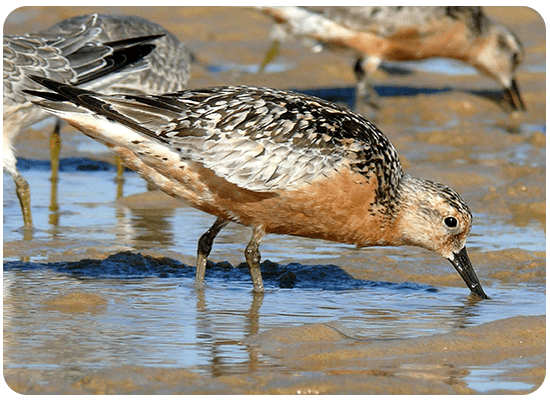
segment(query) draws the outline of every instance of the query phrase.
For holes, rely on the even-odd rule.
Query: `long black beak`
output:
[[[485,293],[481,285],[474,269],[467,254],[466,247],[465,247],[457,253],[453,253],[454,257],[450,261],[463,279],[472,292],[484,299],[488,299],[489,298]]]
[[[513,79],[510,86],[504,89],[504,96],[507,101],[512,107],[515,110],[521,109],[521,111],[526,111],[526,107],[521,97],[517,83],[515,79]]]

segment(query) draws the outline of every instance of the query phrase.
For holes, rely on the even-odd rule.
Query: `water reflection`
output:
[[[54,281],[39,273],[33,274],[34,281],[29,279],[29,273],[12,270],[4,276],[4,362],[11,367],[38,368],[53,368],[75,379],[85,371],[125,365],[192,367],[208,372],[212,376],[258,370],[260,356],[254,348],[242,344],[246,338],[258,332],[263,295],[239,291],[233,299],[239,304],[234,305],[222,294],[216,291],[195,290],[192,285],[187,287],[184,293],[176,282],[170,280],[161,282],[107,280],[73,279],[58,275]],[[87,301],[92,293],[104,300],[98,305],[90,305]],[[67,293],[80,295],[82,302],[74,301],[78,296],[66,296]]]
[[[130,225],[130,229],[132,233],[131,237],[131,241],[134,245],[134,249],[140,249],[154,247],[159,245],[168,246],[174,246],[174,237],[175,231],[173,225],[173,218],[175,213],[173,209],[152,210],[142,209],[129,209],[130,218],[124,218],[124,221],[128,221]]]
[[[214,376],[283,368],[276,359],[262,353],[246,340],[264,330],[314,323],[323,323],[338,331],[345,338],[355,341],[374,341],[410,338],[445,333],[484,322],[516,315],[544,314],[544,291],[518,285],[503,288],[491,287],[492,300],[479,301],[474,297],[464,296],[463,287],[434,291],[422,285],[361,281],[339,273],[330,266],[293,264],[278,266],[264,264],[266,294],[252,293],[248,271],[225,263],[209,264],[205,289],[197,289],[194,284],[195,268],[168,258],[156,258],[123,251],[104,260],[83,260],[72,263],[62,262],[45,264],[21,262],[4,263],[4,361],[10,367],[52,369],[71,380],[78,379],[94,370],[113,368],[122,365],[189,368]],[[280,277],[291,271],[297,277],[293,287],[281,288]],[[311,271],[319,271],[316,278]]]
[[[259,364],[259,355],[257,349],[253,346],[247,346],[243,344],[243,340],[259,332],[260,310],[265,294],[251,292],[252,301],[247,311],[240,316],[244,319],[242,326],[242,337],[236,340],[227,337],[225,332],[219,328],[224,324],[216,320],[220,315],[228,314],[232,317],[230,323],[237,323],[240,319],[233,311],[225,310],[217,313],[209,307],[204,288],[196,289],[197,298],[196,309],[197,342],[209,359],[209,363],[204,368],[213,376],[220,376],[232,373],[253,372],[258,370]],[[228,347],[235,347],[241,352],[247,353],[247,357],[231,356],[232,351],[227,351]]]

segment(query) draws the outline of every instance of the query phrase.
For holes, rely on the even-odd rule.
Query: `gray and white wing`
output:
[[[344,148],[327,146],[328,136],[316,131],[314,126],[308,127],[308,121],[313,115],[297,116],[282,104],[277,104],[270,100],[263,99],[261,95],[269,94],[269,89],[254,90],[250,88],[228,87],[224,88],[214,88],[214,92],[184,92],[169,96],[129,96],[125,98],[105,98],[112,110],[127,119],[124,123],[156,139],[164,142],[183,159],[196,162],[211,170],[218,176],[240,187],[259,192],[273,191],[284,188],[291,191],[314,181],[317,177],[330,174],[343,164]]]
[[[60,48],[54,46],[46,40],[38,38],[29,38],[24,36],[8,35],[3,35],[3,80],[4,98],[7,98],[16,103],[21,103],[25,101],[25,96],[21,91],[24,89],[38,89],[40,86],[26,77],[31,74],[48,77],[55,80],[62,81],[72,81],[76,79],[76,72],[71,66],[67,58],[64,57]]]
[[[31,36],[3,35],[4,95],[13,96],[13,100],[17,102],[23,101],[22,89],[37,89],[41,87],[27,77],[31,75],[46,77],[57,81],[70,83],[95,89],[107,85],[122,76],[114,73],[122,73],[127,74],[147,68],[148,62],[143,59],[156,45],[148,43],[154,40],[156,36],[144,36],[132,38],[128,40],[99,44],[94,40],[100,30],[94,27],[87,29],[82,29],[65,36],[46,36],[42,38],[37,36]]]
[[[87,109],[106,118],[111,123],[121,124],[165,146],[183,160],[195,162],[211,170],[218,176],[245,189],[261,192],[270,192],[280,190],[298,190],[320,178],[344,170],[349,170],[363,175],[369,179],[375,176],[379,187],[385,187],[391,180],[400,178],[401,168],[396,151],[384,134],[358,114],[329,102],[313,97],[291,92],[272,89],[241,86],[217,87],[156,96],[119,95],[113,96],[97,94],[61,83],[38,79],[41,84],[56,93],[33,93],[48,100],[39,104],[48,109],[56,108],[68,102],[78,105],[77,109]],[[142,145],[139,140],[131,145]]]
[[[117,15],[90,14],[70,18],[62,21],[46,30],[35,34],[40,35],[65,36],[74,35],[83,30],[95,29],[99,31],[94,41],[101,44],[146,35],[164,35],[154,41],[156,48],[146,58],[149,63],[147,68],[138,73],[127,74],[122,78],[108,86],[101,88],[102,92],[110,94],[118,93],[131,94],[159,94],[183,90],[189,80],[191,60],[191,53],[187,46],[168,31],[158,24],[143,18],[133,16]]]
[[[379,168],[383,164],[400,166],[397,154],[389,141],[376,127],[355,113],[320,99],[295,93],[263,88],[239,87],[221,87],[154,97],[134,97],[140,104],[112,105],[114,110],[134,119],[136,126],[147,127],[156,139],[164,141],[183,158],[200,163],[231,183],[250,190],[264,192],[282,189],[290,190],[297,189],[323,176],[328,176],[344,167],[365,175],[377,174],[382,181],[387,174]]]

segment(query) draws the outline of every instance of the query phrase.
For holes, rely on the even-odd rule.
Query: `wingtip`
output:
[[[53,89],[58,87],[64,83],[59,82],[43,76],[35,75],[28,75],[28,78],[42,86],[53,90]]]
[[[26,94],[46,100],[58,102],[67,100],[67,98],[59,93],[42,91],[26,89],[21,90]],[[32,103],[36,105],[40,105],[40,101],[31,100]]]
[[[56,93],[63,97],[63,100],[68,100],[76,98],[76,96],[84,94],[90,94],[91,92],[87,90],[80,88],[69,83],[57,81],[43,76],[33,75],[28,75],[29,79],[39,84],[39,85]],[[42,93],[37,91],[33,91],[36,93]]]

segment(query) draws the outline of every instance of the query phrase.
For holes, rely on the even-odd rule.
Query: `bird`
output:
[[[16,184],[16,191],[20,200],[25,227],[32,227],[29,185],[17,169],[14,143],[16,136],[26,128],[47,118],[51,115],[35,107],[23,96],[22,89],[33,89],[36,84],[25,77],[29,74],[42,75],[108,93],[160,93],[181,90],[187,83],[190,73],[191,53],[187,46],[158,24],[139,17],[120,15],[89,14],[67,19],[43,31],[21,35],[4,35],[4,83],[3,100],[4,104],[3,169],[12,176]],[[120,63],[120,51],[114,46],[125,46],[126,41],[137,37],[154,39],[154,45],[148,45],[147,54],[143,54],[144,60],[130,68]],[[61,126],[57,123],[50,139],[52,155],[52,177],[57,175],[60,145],[59,133]],[[110,52],[118,53],[117,69],[109,70],[114,59]]]
[[[314,48],[325,47],[330,50],[351,52],[356,58],[354,72],[357,80],[356,101],[377,106],[373,98],[375,94],[370,84],[371,77],[383,61],[398,61],[421,60],[435,57],[454,59],[471,65],[481,73],[499,82],[504,88],[503,97],[513,110],[525,111],[526,107],[521,97],[515,76],[516,70],[524,58],[524,50],[519,40],[507,27],[488,18],[481,7],[469,6],[369,6],[361,7],[345,6],[325,7],[321,6],[307,7],[288,6],[284,7],[260,6],[260,10],[276,22],[274,33],[275,40],[264,62],[264,66],[277,54],[280,38],[291,36],[321,45]]]
[[[482,298],[487,298],[466,251],[466,240],[472,225],[472,213],[462,197],[454,190],[442,184],[409,176],[403,172],[397,152],[389,140],[376,126],[354,111],[319,98],[289,91],[243,86],[225,86],[188,90],[162,95],[104,95],[42,77],[31,78],[48,90],[26,92],[36,97],[35,104],[72,125],[88,136],[104,144],[120,156],[125,165],[169,195],[216,217],[214,224],[198,239],[196,281],[198,287],[204,284],[206,265],[215,237],[230,222],[252,227],[252,236],[244,252],[255,292],[264,292],[260,266],[260,243],[265,234],[282,234],[352,244],[358,247],[416,245],[433,251],[448,259],[473,293]]]

